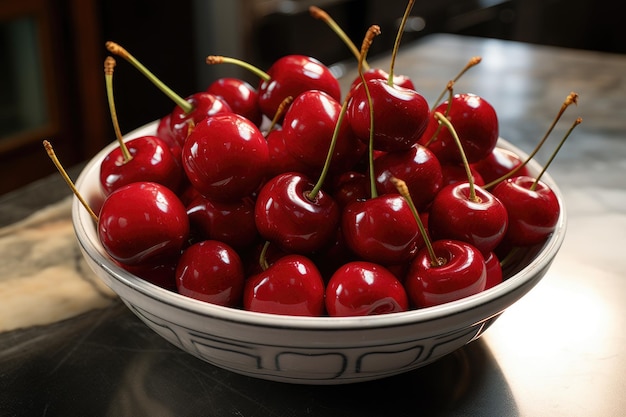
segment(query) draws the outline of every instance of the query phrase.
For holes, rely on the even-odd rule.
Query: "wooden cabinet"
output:
[[[68,167],[95,153],[110,139],[106,125],[106,106],[101,59],[93,46],[101,44],[100,33],[94,2],[87,0],[0,0],[0,195],[55,171],[41,144],[45,138],[52,143],[61,161]]]

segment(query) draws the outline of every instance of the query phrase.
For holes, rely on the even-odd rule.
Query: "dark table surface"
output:
[[[543,135],[567,94],[572,90],[580,94],[579,106],[570,108],[554,132],[554,145],[577,116],[583,117],[583,124],[574,132],[549,170],[564,194],[568,217],[568,234],[559,255],[545,278],[526,296],[504,313],[482,338],[431,365],[406,374],[378,381],[342,386],[296,386],[253,379],[216,368],[177,349],[144,326],[119,300],[46,325],[25,325],[0,333],[0,416],[295,416],[404,416],[427,415],[496,416],[626,416],[626,357],[624,353],[626,321],[626,257],[622,254],[626,239],[626,56],[530,45],[496,40],[437,35],[403,47],[395,67],[397,73],[408,75],[428,100],[433,100],[471,56],[481,56],[484,60],[456,83],[456,91],[480,94],[498,110],[501,136],[528,152]],[[66,196],[70,193],[57,175],[0,198],[0,226],[5,226]],[[345,88],[355,75],[354,68],[338,66],[347,72],[341,80]],[[370,60],[372,65],[388,68],[388,56]],[[544,163],[551,148],[536,157]],[[12,319],[5,310],[0,321]]]

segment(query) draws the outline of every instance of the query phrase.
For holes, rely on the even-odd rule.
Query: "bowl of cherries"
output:
[[[207,90],[178,100],[170,114],[122,137],[105,148],[87,163],[76,182],[72,219],[80,249],[91,268],[148,327],[179,348],[215,366],[252,377],[300,384],[345,384],[388,377],[427,365],[480,337],[502,313],[534,287],[547,272],[565,237],[566,213],[557,184],[533,158],[499,136],[496,110],[482,97],[469,93],[454,93],[448,85],[448,97],[430,105],[409,79],[368,67],[361,52],[358,77],[343,95],[333,74],[315,58],[297,55],[284,56],[263,73],[257,87],[233,78],[218,79]],[[134,63],[122,48],[110,43],[108,49]],[[210,57],[209,63],[224,62],[223,57]],[[564,104],[577,101],[573,92]]]

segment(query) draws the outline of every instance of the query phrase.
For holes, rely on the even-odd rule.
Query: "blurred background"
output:
[[[373,23],[381,25],[382,33],[374,43],[369,57],[387,52],[392,48],[399,22],[406,5],[406,0],[187,0],[167,1],[133,0],[0,0],[0,196],[55,171],[41,144],[43,139],[50,139],[62,164],[69,167],[87,159],[114,139],[104,85],[103,63],[107,53],[103,43],[109,39],[118,42],[177,93],[186,96],[204,89],[215,79],[222,76],[239,76],[255,85],[258,81],[248,73],[231,65],[207,66],[203,59],[210,54],[228,55],[247,61],[266,70],[276,58],[289,53],[311,55],[328,65],[352,59],[347,47],[323,24],[309,15],[308,7],[314,5],[326,10],[359,46],[366,29]],[[626,30],[620,21],[620,2],[605,0],[417,0],[403,36],[403,43],[434,33],[453,33],[626,54]],[[129,64],[118,58],[114,81],[116,105],[122,131],[127,132],[169,113],[175,105]]]

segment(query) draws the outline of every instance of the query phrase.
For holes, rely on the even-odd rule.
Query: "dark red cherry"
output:
[[[442,185],[442,168],[438,160],[431,151],[418,143],[407,150],[403,151],[389,152],[374,159],[374,167],[376,182],[376,187],[379,194],[393,194],[397,193],[396,187],[390,179],[394,178],[400,178],[406,183],[413,201],[417,209],[421,211],[432,201]]]
[[[172,291],[177,292],[176,283],[176,264],[179,258],[175,258],[165,263],[129,265],[117,263],[120,267],[134,275],[146,281],[165,289]]]
[[[248,247],[253,244],[258,237],[254,216],[254,202],[249,197],[239,201],[225,202],[213,201],[198,194],[187,206],[187,211],[193,232],[203,240],[216,240],[227,244],[235,249],[240,249]]]
[[[256,312],[297,316],[321,316],[324,312],[324,283],[320,274],[313,262],[309,259],[301,255],[288,255],[281,258],[272,264],[264,271],[247,279],[245,283],[243,303],[244,309]]]
[[[339,83],[337,79],[328,68],[315,58],[299,55],[286,55],[275,61],[268,70],[269,81],[262,80],[258,88],[260,109],[269,119],[273,118],[284,99],[290,96],[294,98],[307,90],[319,90],[325,92],[337,101],[341,100],[341,92]]]
[[[486,285],[485,289],[491,288],[503,282],[503,273],[499,258],[494,252],[490,252],[485,258],[486,272]]]
[[[496,146],[488,156],[473,164],[472,168],[479,173],[483,179],[485,184],[497,180],[524,163],[517,154],[507,149]],[[514,174],[520,176],[529,175],[529,171],[525,165]]]
[[[473,163],[487,157],[496,146],[499,135],[499,128],[497,114],[491,104],[479,96],[472,94],[457,94],[453,96],[451,108],[447,114],[448,102],[441,103],[433,113],[438,112],[447,116],[453,126],[460,140],[469,163]],[[462,164],[462,159],[457,144],[448,129],[442,127],[435,140],[428,144],[428,148],[435,153],[442,164]],[[439,124],[437,119],[433,115],[428,126],[419,142],[425,145],[431,139]]]
[[[116,189],[130,183],[144,181],[161,183],[177,193],[182,183],[184,173],[179,163],[165,142],[156,136],[143,136],[124,142],[132,158],[126,161],[120,147],[115,148],[105,156],[100,167],[100,183],[105,194],[109,194]]]
[[[511,177],[499,184],[491,191],[502,203],[506,207],[509,218],[509,226],[505,238],[508,243],[514,246],[529,246],[544,242],[555,230],[560,214],[560,205],[555,193],[548,185],[541,181],[536,183],[534,178],[526,176]]]
[[[266,140],[260,131],[254,124],[244,117],[233,113],[226,113],[206,118],[197,124],[183,146],[182,161],[184,169],[191,184],[199,193],[208,198],[217,201],[238,201],[256,191],[264,179],[269,161],[269,155]]]
[[[375,263],[359,261],[354,261],[341,266],[332,276],[327,286],[325,299],[326,309],[329,315],[336,317],[359,316],[385,314],[406,311],[408,307],[408,300],[406,292],[401,282],[387,269]]]
[[[196,243],[185,249],[181,256],[176,269],[176,285],[179,293],[192,298],[218,305],[235,307],[241,304],[244,283],[245,279],[243,265],[239,256],[235,250],[225,243],[213,240],[207,240]]]
[[[263,186],[258,195],[255,208],[255,221],[260,235],[265,239],[277,245],[285,251],[306,254],[313,252],[329,244],[334,237],[338,226],[340,214],[338,207],[330,195],[321,190],[312,200],[309,196],[315,185],[306,177],[297,173],[285,173],[272,178]]]
[[[409,299],[415,307],[422,308],[434,306],[461,299],[478,293],[484,290],[486,286],[487,272],[484,258],[480,251],[468,243],[451,240],[440,240],[432,242],[432,246],[435,254],[441,264],[434,265],[426,247],[419,251],[412,264],[405,281],[405,285]]]
[[[333,197],[339,206],[343,208],[355,201],[361,201],[370,198],[370,184],[368,176],[366,174],[354,171],[347,171],[337,177],[334,182],[333,187]]]
[[[436,196],[430,209],[429,220],[429,232],[433,239],[438,240],[445,239],[460,240],[471,244],[485,254],[494,250],[502,240],[507,229],[508,221],[507,211],[501,202],[489,192],[478,186],[475,186],[476,198],[472,199],[470,195],[470,185],[466,182],[461,182],[444,187]]]
[[[263,119],[263,115],[260,109],[258,101],[258,93],[255,88],[245,81],[237,78],[225,77],[216,80],[210,84],[206,91],[207,92],[222,98],[229,106],[233,112],[241,115],[247,118],[257,126],[261,126]]]
[[[396,86],[389,86],[385,80],[373,79],[367,82],[371,96],[374,115],[374,130],[373,145],[375,149],[385,151],[395,151],[408,149],[420,139],[429,122],[429,107],[425,98],[414,90]],[[355,90],[348,106],[347,116],[355,136],[368,145],[370,139],[370,115],[368,99],[365,89],[361,83]]]
[[[399,194],[387,194],[363,201],[355,201],[344,208],[341,220],[341,226],[347,246],[356,254],[364,260],[385,265],[399,264],[412,259],[422,241],[418,226],[406,201]]]
[[[282,128],[275,128],[266,135],[266,139],[268,147],[269,157],[269,164],[267,173],[267,177],[270,178],[283,173],[292,172],[300,172],[309,176],[316,175],[316,170],[307,165],[303,162],[292,155],[287,151],[285,141],[285,136]]]
[[[183,146],[189,134],[190,130],[193,130],[194,126],[207,117],[225,113],[232,113],[232,109],[224,99],[206,92],[198,92],[184,99],[193,105],[191,112],[186,112],[180,106],[176,106],[170,114],[170,128],[172,136],[181,146]]]
[[[166,263],[167,261],[178,257],[187,240],[189,232],[189,223],[185,207],[173,191],[161,184],[150,182],[134,182],[119,188],[110,194],[104,202],[100,211],[98,225],[98,235],[105,250],[116,261],[129,265]]]
[[[285,114],[282,127],[286,150],[299,162],[310,167],[319,175],[324,166],[341,110],[341,104],[335,99],[323,91],[311,90],[303,93],[296,97]],[[354,135],[348,123],[342,123],[339,131],[331,161],[330,170],[336,172],[342,172],[348,169],[358,161],[367,149]]]
[[[454,184],[461,182],[467,182],[468,178],[466,169],[461,165],[444,164],[441,166],[443,175],[442,186]],[[474,184],[481,186],[486,183],[481,175],[474,167],[470,166],[470,171]]]

